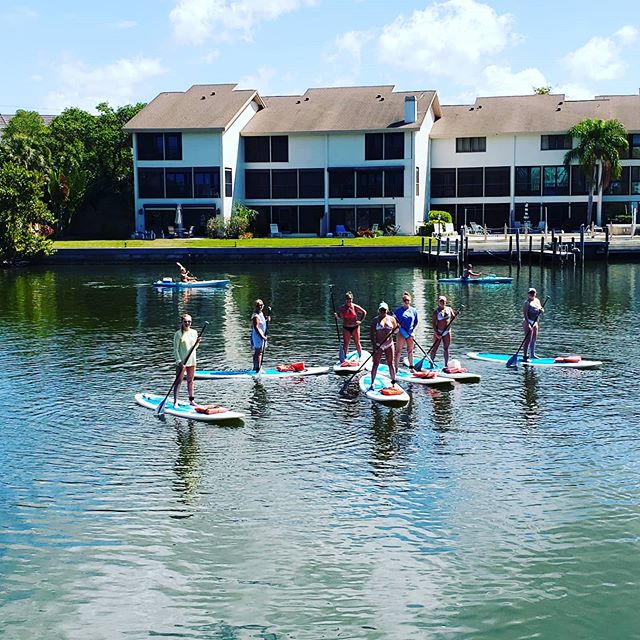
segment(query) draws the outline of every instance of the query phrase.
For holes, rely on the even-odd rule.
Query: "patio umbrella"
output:
[[[183,222],[182,209],[181,204],[178,204],[176,209],[175,220],[174,219],[175,224],[178,229],[178,231],[182,231]]]

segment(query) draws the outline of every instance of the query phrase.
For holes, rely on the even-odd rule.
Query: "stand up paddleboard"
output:
[[[352,374],[359,369],[360,366],[364,363],[362,371],[370,371],[373,364],[372,359],[369,352],[363,349],[361,358],[359,358],[357,351],[352,351],[347,354],[344,360],[336,363],[333,367],[334,374]]]
[[[584,359],[580,356],[561,356],[554,358],[544,358],[530,359],[525,361],[521,355],[518,355],[517,364],[521,365],[543,367],[554,367],[584,369],[594,369],[599,367],[603,364],[602,361]],[[466,355],[472,359],[485,361],[505,365],[512,358],[512,354],[503,354],[476,352],[471,352]]]
[[[325,374],[330,371],[330,367],[326,366],[318,366],[316,367],[306,367],[300,370],[280,370],[277,368],[264,368],[257,372],[254,370],[208,370],[204,369],[195,371],[195,378],[202,379],[264,379],[311,376]]]
[[[244,414],[216,405],[200,405],[197,407],[190,405],[181,403],[175,407],[172,400],[167,400],[164,406],[164,412],[182,418],[198,421],[212,423],[221,423],[233,421],[238,422],[243,420]],[[157,411],[160,404],[164,397],[156,394],[138,393],[135,397],[136,402],[145,408]]]
[[[399,382],[423,385],[451,389],[454,385],[453,380],[441,376],[439,371],[430,371],[413,372],[402,370],[396,371],[396,378]],[[380,374],[388,377],[390,374],[388,366],[380,363],[378,370]]]
[[[432,368],[428,359],[425,359],[422,366],[422,371],[427,372],[431,371],[436,372],[438,376],[457,381],[461,383],[479,383],[482,377],[478,374],[465,371],[458,371],[454,369],[446,371],[445,368],[444,363],[434,363],[435,366]],[[410,365],[407,357],[403,358],[403,364],[407,367]],[[423,359],[414,357],[414,365]]]
[[[174,281],[170,278],[164,278],[153,283],[152,286],[163,288],[177,288],[175,289],[191,288],[224,287],[228,286],[230,281],[228,279],[216,280],[204,280],[189,282]]]
[[[446,278],[440,278],[438,283],[447,283],[451,284],[455,283],[462,284],[507,284],[512,283],[513,279],[512,277],[507,277],[488,275],[487,276],[464,278],[460,277]]]
[[[370,400],[389,406],[404,406],[409,402],[410,397],[404,390],[397,387],[392,387],[391,380],[385,376],[377,374],[372,388],[371,375],[368,373],[358,380],[360,389]],[[389,395],[383,391],[390,388],[394,389],[393,395]]]

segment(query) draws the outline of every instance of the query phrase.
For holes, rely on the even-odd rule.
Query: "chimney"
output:
[[[414,123],[417,119],[417,101],[415,96],[405,96],[404,109],[404,120],[405,124]]]

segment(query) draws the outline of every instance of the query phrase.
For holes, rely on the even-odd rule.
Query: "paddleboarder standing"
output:
[[[420,319],[417,309],[411,305],[412,297],[408,291],[404,291],[402,295],[402,306],[397,308],[393,313],[399,325],[398,335],[396,343],[395,364],[396,372],[399,368],[401,355],[404,347],[406,346],[410,370],[414,369],[413,363],[414,333]]]
[[[268,322],[270,322],[270,315],[264,316],[264,302],[260,299],[256,299],[255,304],[254,311],[251,317],[251,332],[250,341],[253,352],[253,369],[257,372],[261,370],[264,350],[267,342],[267,334]]]
[[[192,317],[188,314],[183,314],[181,318],[180,327],[173,336],[173,353],[176,364],[176,377],[174,385],[174,406],[178,407],[178,400],[179,390],[186,371],[188,395],[190,405],[196,405],[194,394],[194,384],[196,364],[196,350],[201,341],[197,331],[192,328]],[[194,345],[195,347],[185,363],[185,359]]]
[[[451,324],[455,316],[453,309],[447,305],[447,297],[441,294],[438,298],[437,307],[433,313],[432,318],[432,324],[434,332],[434,343],[429,354],[432,361],[435,359],[440,343],[443,345],[444,363],[445,367],[448,367],[449,355],[449,349],[452,335],[451,332]]]
[[[393,314],[389,314],[389,306],[385,301],[379,304],[378,314],[371,326],[370,331],[370,335],[373,347],[373,354],[372,358],[373,364],[371,374],[371,390],[373,386],[379,365],[384,353],[389,370],[392,385],[396,385],[396,374],[393,335],[399,328],[398,322]]]
[[[537,295],[536,289],[532,287],[528,292],[528,296],[522,307],[523,319],[523,330],[525,334],[525,339],[523,345],[523,360],[527,361],[529,358],[534,359],[538,358],[535,351],[536,343],[538,336],[539,326],[538,321],[540,314],[544,312],[544,308]]]
[[[345,304],[338,308],[335,314],[335,318],[341,318],[343,322],[343,328],[342,332],[343,342],[343,346],[345,357],[349,350],[350,341],[353,338],[358,355],[359,361],[362,357],[362,348],[360,338],[360,326],[367,315],[367,311],[359,305],[353,302],[353,292],[349,291],[345,295]]]

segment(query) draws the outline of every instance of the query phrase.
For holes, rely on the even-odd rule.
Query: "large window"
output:
[[[266,136],[252,137],[244,137],[245,162],[288,162],[288,136]]]
[[[506,196],[510,196],[510,167],[485,167],[485,191],[484,195],[487,197]]]
[[[543,195],[568,195],[569,191],[568,170],[563,166],[551,166],[547,167],[544,167],[543,176]]]
[[[572,148],[572,138],[565,134],[560,134],[556,135],[541,135],[541,150],[568,150]]]
[[[266,170],[245,170],[245,195],[247,199],[269,199],[271,196],[270,184],[271,180],[270,171]]]
[[[375,223],[381,228],[391,225],[395,225],[396,219],[396,212],[395,205],[389,205],[381,206],[376,206],[340,207],[338,206],[330,207],[329,214],[331,231],[335,233],[336,229],[336,225],[343,225],[348,230],[354,233],[360,229],[370,229]]]
[[[640,134],[632,134],[628,136],[629,149],[628,152],[628,157],[632,159],[640,159]]]
[[[571,195],[587,195],[588,191],[586,182],[586,178],[583,169],[578,165],[571,165]]]
[[[456,152],[460,153],[473,152],[486,152],[486,137],[464,137],[462,138],[456,138]]]
[[[293,199],[297,198],[297,170],[272,170],[272,186],[271,193],[273,199]]]
[[[392,133],[385,133],[365,134],[365,160],[400,159],[404,158],[404,132],[394,132]]]
[[[355,195],[355,171],[352,169],[329,169],[329,197],[334,198],[353,198]]]
[[[324,198],[325,191],[324,186],[324,171],[321,169],[301,169],[299,172],[299,198]]]
[[[431,169],[431,197],[435,198],[456,197],[456,171],[454,167],[450,169]]]
[[[138,168],[138,196],[141,198],[164,198],[164,170],[160,168]]]
[[[187,169],[165,169],[165,189],[167,198],[193,198],[192,179],[192,168]]]
[[[233,197],[233,189],[232,168],[225,168],[225,197]]]
[[[357,184],[357,188],[356,197],[360,198],[369,197],[382,197],[383,193],[383,171],[379,169],[377,170],[359,170],[356,172]]]
[[[404,197],[404,169],[384,169],[384,197]]]
[[[220,197],[220,175],[218,167],[199,167],[194,169],[194,197],[199,198],[205,198],[209,197],[216,198]]]
[[[541,167],[531,167],[523,166],[521,167],[516,167],[515,186],[515,196],[531,196],[540,195],[541,191]]]
[[[617,180],[612,180],[604,192],[605,195],[629,195],[630,170],[630,166],[623,166],[620,178]]]
[[[631,188],[630,190],[632,195],[640,194],[640,167],[636,166],[631,168]]]
[[[462,169],[458,169],[458,197],[483,197],[483,168],[464,168]]]
[[[137,133],[137,154],[138,160],[182,160],[182,133]]]

